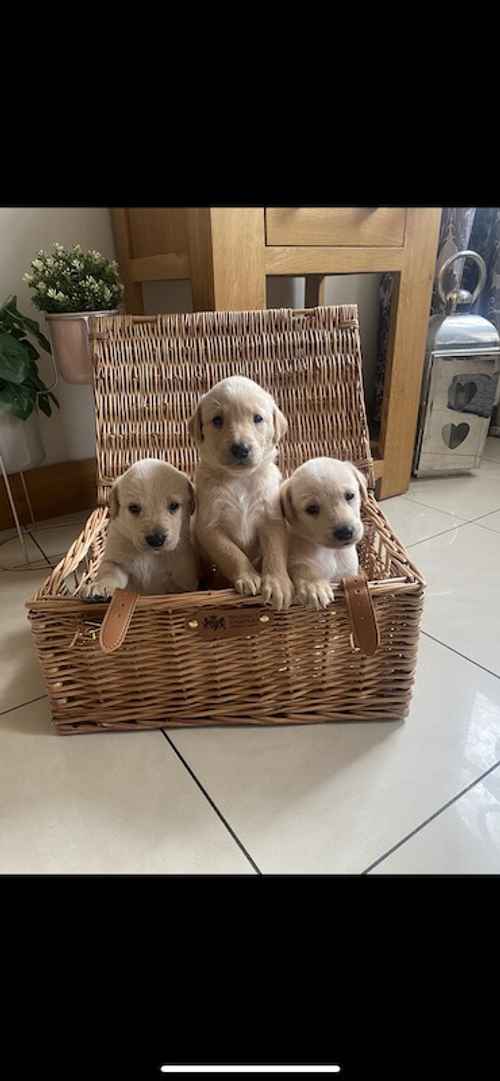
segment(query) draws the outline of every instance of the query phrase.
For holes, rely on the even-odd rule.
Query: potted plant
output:
[[[0,309],[0,453],[7,473],[19,472],[39,464],[45,456],[38,423],[38,407],[47,417],[52,415],[51,401],[58,406],[58,401],[39,376],[37,361],[40,355],[31,338],[47,352],[51,351],[49,342],[41,332],[37,323],[19,312],[15,296],[8,299]]]
[[[96,314],[113,315],[118,310],[123,294],[123,286],[119,279],[117,262],[109,260],[96,250],[83,251],[78,243],[66,250],[61,244],[55,243],[51,255],[41,250],[31,263],[30,269],[22,278],[33,291],[33,304],[47,315],[56,363],[61,374],[67,382],[75,384],[90,383],[92,378],[89,344],[89,327],[91,317]]]

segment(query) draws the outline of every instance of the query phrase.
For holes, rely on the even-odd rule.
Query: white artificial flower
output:
[[[48,289],[47,294],[50,297],[54,299],[58,296],[55,289],[51,287],[51,288]]]
[[[41,293],[45,293],[47,291],[47,287],[45,283],[41,281],[37,284],[36,288],[36,292],[37,291]]]
[[[57,291],[55,299],[56,299],[60,301],[64,301],[67,299],[64,294],[60,291]]]
[[[29,285],[32,283],[33,279],[33,275],[27,272],[23,275],[22,279],[23,281],[24,282]]]
[[[32,261],[32,267],[38,270],[42,270],[44,266],[43,262],[39,259],[37,258]],[[39,253],[42,254],[44,253]]]
[[[50,267],[53,267],[55,264],[55,260],[50,256],[48,256],[46,260],[46,265]]]

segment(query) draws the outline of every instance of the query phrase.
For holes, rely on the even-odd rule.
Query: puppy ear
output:
[[[195,491],[193,484],[188,480],[187,484],[188,488],[188,507],[190,515],[193,514],[196,506]]]
[[[274,406],[273,413],[274,435],[274,445],[278,444],[281,439],[285,436],[288,428],[288,423],[283,413],[279,410],[277,406]]]
[[[200,402],[194,414],[191,418],[188,425],[190,434],[197,446],[202,442],[204,437],[203,432],[203,426],[201,408],[201,402]]]
[[[110,491],[108,500],[111,520],[118,516],[120,507],[118,495],[118,486],[119,482],[115,481]]]
[[[362,503],[363,502],[367,501],[368,497],[367,480],[363,473],[355,466],[351,462],[351,467],[359,486]]]
[[[280,492],[280,503],[283,516],[290,525],[297,517],[291,494],[291,483],[289,479],[281,485]]]

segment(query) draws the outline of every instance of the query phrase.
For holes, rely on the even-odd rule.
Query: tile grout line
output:
[[[364,871],[360,872],[361,875],[366,875],[406,843],[414,836],[421,831],[432,821],[443,813],[447,809],[456,802],[464,795],[479,783],[487,776],[500,766],[500,759],[490,767],[457,794],[448,801],[413,830],[412,830],[380,857],[367,867]]]
[[[53,566],[52,565],[49,560],[49,558],[44,551],[34,535],[30,531],[29,534],[30,538],[39,550],[43,557],[49,567]]]
[[[402,498],[407,499],[414,504],[424,507],[427,509],[459,519],[459,524],[467,524],[468,519],[463,519],[455,513],[450,511],[445,511],[440,508],[431,505],[411,497],[406,491],[398,497],[392,497],[395,498]],[[383,505],[383,499],[380,504]]]
[[[500,507],[476,518],[472,519],[461,519],[453,525],[428,536],[424,537],[417,541],[405,544],[405,548],[409,549],[452,531],[471,524],[479,524],[481,519],[489,516],[500,511]],[[419,506],[424,506],[430,510],[434,510],[438,513],[448,513],[440,511],[436,508],[432,508],[428,505],[413,501],[414,505]],[[497,532],[499,531],[489,529],[485,525],[483,528],[490,532]],[[389,520],[390,527],[393,528]],[[400,498],[406,498],[404,495]]]
[[[439,507],[433,506],[411,497],[406,493],[402,493],[401,496],[391,498],[402,498],[407,499],[415,505],[420,506],[438,513],[460,519],[457,526],[465,524],[470,524],[477,521],[480,518],[496,513],[500,510],[500,507],[495,507],[482,514],[470,519],[469,518],[465,519],[460,516],[456,512],[446,511]],[[382,500],[379,504],[383,511],[383,505],[384,501]]]
[[[0,710],[0,716],[3,716],[18,709],[20,709],[28,705],[42,700],[48,698],[47,694],[44,694],[35,698],[19,704],[15,706],[12,706],[5,710]]]
[[[466,523],[469,519],[463,519],[454,512],[442,510],[442,509],[435,506],[432,506],[414,498],[408,494],[409,488],[406,492],[402,493],[398,496],[389,497],[389,498],[400,499],[406,499],[414,504],[425,507],[425,508],[450,517],[458,518],[461,522]],[[383,510],[383,504],[386,500],[381,500],[379,504]]]
[[[487,517],[500,511],[500,507],[496,507],[488,511],[471,519],[462,520],[460,524],[474,524],[481,520],[482,518]]]
[[[407,548],[411,548],[452,531],[471,524],[476,524],[490,532],[499,532],[496,530],[488,529],[488,527],[480,525],[481,519],[462,520],[453,526],[424,538],[406,545]],[[486,513],[488,514],[481,516],[481,518],[487,517],[491,514],[498,512],[496,511]]]
[[[424,635],[438,644],[454,653],[461,658],[474,665],[483,671],[500,680],[500,674],[490,669],[459,651],[454,647],[444,642],[438,638],[422,629],[421,629],[420,633]]]
[[[482,518],[487,517],[500,511],[500,507],[493,510],[486,512],[485,513],[478,516],[474,519],[473,520],[477,522],[481,520]]]
[[[497,533],[497,535],[500,531],[500,530],[491,528],[487,526],[482,524],[479,520],[474,523],[477,524],[479,528],[483,528],[486,532],[493,533]]]
[[[464,521],[462,521],[457,524],[444,530],[438,532],[427,537],[422,538],[418,541],[412,542],[411,544],[407,544],[405,547],[409,549],[426,542],[430,540],[458,529],[465,525],[470,524]]]
[[[258,875],[262,875],[261,871],[226,819],[181,753],[167,734],[166,730],[160,729],[166,740],[180,760],[223,824]]]

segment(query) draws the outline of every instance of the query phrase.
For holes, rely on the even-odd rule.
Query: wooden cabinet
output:
[[[440,208],[348,208],[342,207],[242,208],[113,208],[111,212],[118,259],[125,286],[126,310],[139,314],[143,313],[142,282],[153,280],[191,279],[194,310],[249,310],[266,306],[266,275],[306,276],[306,306],[322,303],[324,279],[326,275],[388,271],[396,276],[385,381],[381,430],[373,446],[380,499],[405,492],[410,480],[441,212]]]
[[[266,243],[270,246],[290,245],[323,246],[352,246],[356,247],[389,246],[402,247],[404,242],[406,210],[402,208],[266,208]]]

